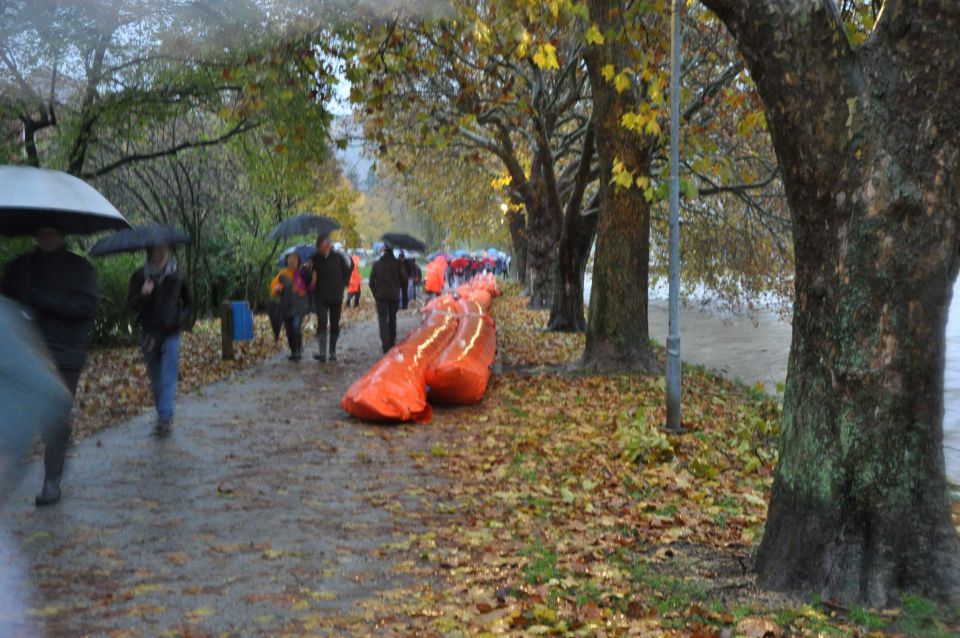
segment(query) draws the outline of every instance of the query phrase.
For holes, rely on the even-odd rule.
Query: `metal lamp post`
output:
[[[667,431],[682,432],[681,407],[681,372],[679,314],[679,154],[679,140],[681,52],[680,16],[683,0],[672,0],[671,48],[670,113],[670,152],[669,213],[669,328],[666,344],[666,371]]]

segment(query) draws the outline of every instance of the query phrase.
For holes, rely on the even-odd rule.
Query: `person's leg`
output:
[[[326,361],[327,355],[327,342],[328,322],[329,304],[320,298],[316,298],[316,310],[318,323],[317,326],[317,333],[318,353],[314,355],[314,359],[322,362]]]
[[[329,343],[329,357],[332,362],[337,360],[336,352],[337,344],[340,332],[340,324],[342,308],[342,303],[331,303],[329,306],[330,332]]]
[[[384,354],[391,348],[390,339],[389,319],[390,315],[390,306],[389,302],[383,301],[377,301],[376,305],[378,320],[378,324],[382,348]]]
[[[397,334],[397,314],[399,307],[399,302],[395,301],[389,303],[389,345],[391,348],[396,344]]]
[[[403,309],[407,309],[408,305],[408,284],[402,284],[400,293],[401,293],[400,307]]]
[[[296,340],[294,318],[293,316],[287,316],[283,318],[284,330],[286,334],[288,346],[290,353],[289,360],[294,360],[296,353]]]
[[[40,494],[36,495],[35,504],[39,506],[51,505],[59,502],[61,495],[60,485],[65,465],[65,459],[71,436],[71,425],[70,416],[68,415],[58,426],[46,431],[43,436],[44,447],[44,481]],[[64,384],[72,395],[75,396],[80,376],[82,370],[59,368],[59,372]]]
[[[162,345],[153,337],[145,335],[141,337],[141,349],[151,386],[155,407],[159,415]]]
[[[354,307],[359,309],[361,297],[362,292],[358,290],[355,294],[354,301]]]
[[[294,339],[295,346],[293,351],[295,360],[300,360],[302,357],[302,330],[303,316],[297,313],[292,319]]]
[[[172,422],[176,397],[179,368],[179,335],[174,335],[155,345],[151,358],[153,361],[151,374],[155,389],[155,403],[158,419],[153,434],[158,437],[163,437],[169,434]]]

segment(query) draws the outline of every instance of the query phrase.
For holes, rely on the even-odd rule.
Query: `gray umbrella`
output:
[[[340,228],[340,224],[335,220],[319,215],[301,214],[284,220],[274,228],[268,236],[269,239],[284,239],[297,236],[310,235],[325,236]]]
[[[21,307],[0,296],[0,403],[3,407],[3,416],[0,420],[0,468],[17,469],[21,458],[30,452],[37,437],[46,429],[65,419],[71,407],[71,397],[46,353],[46,349]],[[7,485],[10,478],[0,471],[0,481]]]
[[[95,189],[80,179],[62,172],[25,166],[2,165],[0,169],[0,235],[12,236],[33,234],[38,228],[47,227],[57,228],[66,234],[89,234],[111,229],[128,228],[129,224],[114,206]]]
[[[142,225],[123,230],[98,240],[89,251],[90,256],[100,256],[126,252],[132,252],[159,245],[172,245],[186,244],[190,242],[190,237],[186,232],[170,226],[162,225]]]

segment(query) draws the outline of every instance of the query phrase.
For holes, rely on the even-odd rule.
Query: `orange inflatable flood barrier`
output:
[[[458,315],[459,306],[451,297],[438,299],[422,326],[405,341],[391,349],[387,354],[350,387],[340,403],[343,409],[358,419],[376,422],[429,422],[432,416],[432,410],[426,399],[426,376],[428,367],[452,340],[460,323]]]
[[[427,372],[426,378],[429,389],[429,401],[450,405],[466,405],[480,402],[486,390],[496,353],[496,334],[494,321],[485,312],[483,304],[475,297],[459,301],[461,316],[456,334]],[[490,295],[485,291],[478,291],[475,296],[484,297],[489,305]]]

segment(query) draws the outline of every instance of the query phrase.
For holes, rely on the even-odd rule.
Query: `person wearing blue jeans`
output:
[[[149,375],[159,423],[164,423],[168,431],[174,415],[179,369],[179,354],[180,334],[173,334],[161,340],[145,334],[141,339],[141,348]]]
[[[138,320],[142,328],[141,349],[150,379],[158,418],[153,433],[157,438],[170,435],[174,414],[179,366],[179,345],[181,332],[189,326],[193,311],[193,298],[188,284],[178,269],[176,258],[168,246],[161,245],[148,248],[146,264],[132,275],[128,290],[128,306],[138,313]]]

